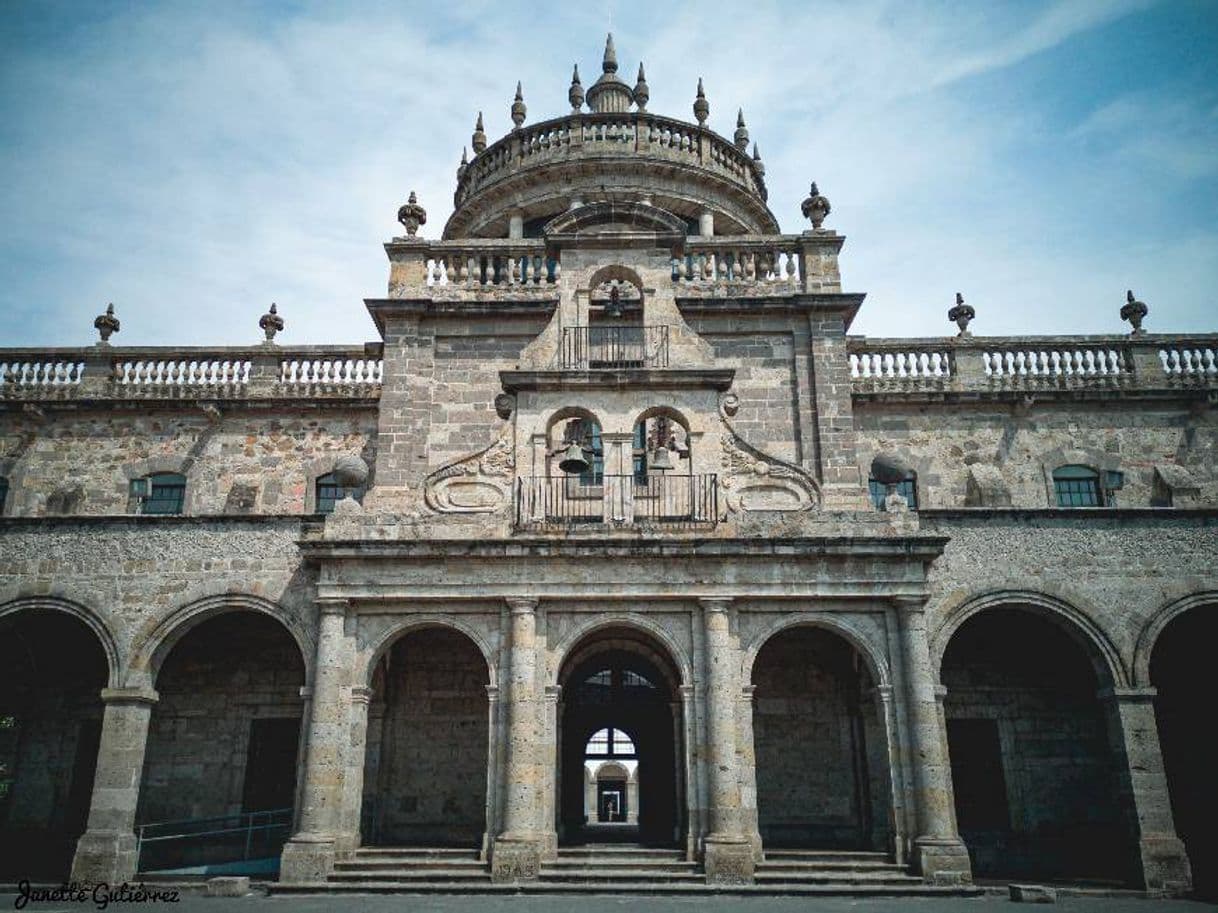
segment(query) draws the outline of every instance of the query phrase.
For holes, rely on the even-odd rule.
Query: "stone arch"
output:
[[[285,611],[279,604],[255,595],[240,593],[227,593],[202,597],[184,605],[137,633],[128,670],[127,685],[152,687],[166,657],[183,637],[200,624],[216,616],[233,612],[250,611],[270,616],[281,623],[298,647],[305,672],[306,687],[312,682],[315,653],[313,637],[304,628],[295,616]]]
[[[629,780],[631,776],[630,772],[619,762],[613,761],[604,761],[597,765],[595,772],[595,776],[598,780],[603,777],[619,777],[624,780]]]
[[[558,659],[547,673],[548,685],[559,685],[563,671],[578,666],[583,657],[604,649],[605,641],[594,642],[596,634],[607,629],[634,629],[653,638],[664,648],[668,655],[645,649],[646,645],[634,640],[630,642],[631,647],[652,661],[661,673],[667,675],[668,667],[674,668],[680,679],[667,682],[674,693],[681,686],[692,682],[692,666],[686,653],[667,630],[640,613],[616,613],[606,616],[602,616],[574,630],[554,648],[554,654]]]
[[[80,603],[57,597],[20,597],[0,605],[0,619],[27,610],[46,610],[62,612],[74,617],[83,623],[96,637],[106,659],[108,670],[106,687],[115,688],[123,681],[123,671],[116,642],[108,624],[98,613]]]
[[[1150,664],[1154,649],[1162,633],[1172,621],[1190,610],[1208,604],[1218,605],[1218,589],[1193,593],[1173,600],[1159,607],[1149,620],[1143,626],[1139,634],[1134,653],[1132,671],[1132,684],[1136,687],[1147,687],[1151,686],[1150,673]]]
[[[742,673],[744,682],[751,682],[757,657],[766,643],[785,631],[798,627],[811,627],[820,628],[839,636],[850,644],[862,657],[877,687],[891,686],[891,673],[885,653],[875,645],[866,633],[850,622],[830,614],[803,613],[798,615],[781,617],[768,626],[745,651],[742,661]]]
[[[1099,681],[1115,687],[1128,686],[1128,677],[1119,652],[1106,633],[1091,615],[1077,608],[1073,601],[1044,592],[1026,590],[1004,589],[974,595],[951,609],[930,638],[931,663],[937,679],[940,675],[944,656],[953,636],[960,627],[972,617],[989,609],[1003,608],[1028,611],[1048,617],[1081,647],[1091,663]]]
[[[590,277],[587,283],[587,292],[594,292],[602,283],[615,281],[628,283],[637,289],[641,298],[645,299],[646,288],[641,276],[633,269],[620,264],[610,264],[597,269]]]
[[[425,628],[441,628],[448,629],[465,636],[474,644],[486,664],[488,672],[488,687],[498,683],[498,670],[493,651],[482,634],[473,627],[449,615],[426,614],[409,616],[408,620],[390,626],[375,639],[368,651],[361,651],[367,657],[362,668],[357,668],[353,680],[371,688],[376,668],[380,661],[396,642],[412,633]]]
[[[586,204],[559,214],[549,221],[541,230],[547,239],[558,240],[563,236],[570,236],[607,223],[624,223],[630,226],[630,231],[649,231],[673,236],[672,240],[683,239],[686,233],[686,224],[682,219],[659,207],[639,202],[613,201],[600,201]]]

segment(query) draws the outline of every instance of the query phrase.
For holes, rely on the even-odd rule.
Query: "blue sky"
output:
[[[853,333],[934,336],[951,331],[945,315],[957,290],[977,309],[977,334],[1122,332],[1118,311],[1128,287],[1150,306],[1148,330],[1218,331],[1218,0],[982,3],[753,2],[736,8],[670,3],[226,3],[8,2],[0,4],[0,266],[0,345],[75,345],[93,342],[92,318],[113,300],[124,326],[115,343],[200,345],[255,343],[258,318],[274,300],[287,322],[283,343],[359,342],[377,337],[361,299],[383,295],[388,272],[381,243],[397,232],[395,210],[413,188],[430,215],[424,233],[436,237],[451,209],[455,165],[481,109],[492,141],[510,128],[509,106],[519,78],[532,122],[564,113],[572,62],[591,84],[610,24],[627,79],[645,61],[653,111],[688,119],[698,76],[705,78],[713,129],[730,136],[740,106],[766,163],[771,205],[785,232],[803,230],[799,207],[813,178],[834,205],[827,225],[848,236],[842,259],[844,288],[869,294]]]

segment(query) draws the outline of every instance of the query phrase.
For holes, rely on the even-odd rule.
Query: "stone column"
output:
[[[699,216],[699,236],[704,237],[712,237],[714,234],[714,211],[708,208],[700,211]]]
[[[889,771],[889,817],[892,849],[894,862],[902,866],[906,864],[906,846],[903,777],[893,701],[893,689],[891,685],[877,685],[875,689],[877,712],[884,728],[886,753]]]
[[[738,705],[737,721],[738,737],[738,774],[740,787],[743,827],[752,848],[754,861],[759,862],[764,859],[762,842],[759,830],[759,817],[757,803],[756,767],[754,735],[754,702],[755,686],[750,684],[742,687]]]
[[[916,823],[912,861],[927,881],[936,884],[955,884],[971,882],[971,868],[966,848],[956,832],[947,748],[937,703],[936,675],[931,663],[926,630],[924,597],[899,597],[894,599],[900,620],[902,656],[909,726],[908,734],[914,778],[914,803]]]
[[[138,851],[134,828],[151,713],[159,695],[150,688],[106,689],[100,692],[105,706],[87,828],[78,841],[71,870],[71,880],[88,883],[106,882],[117,885],[134,877],[138,866]]]
[[[638,806],[639,796],[637,774],[637,767],[635,772],[628,775],[626,786],[626,823],[631,824],[638,824]]]
[[[499,832],[500,785],[501,781],[503,729],[502,722],[502,707],[499,697],[500,688],[496,685],[488,685],[486,689],[488,700],[488,740],[485,821],[485,828],[482,838],[479,859],[489,862],[494,835]]]
[[[584,813],[585,823],[595,822],[597,818],[597,782],[592,772],[588,771],[585,762],[583,766],[584,786]]]
[[[739,653],[732,643],[729,610],[732,600],[728,598],[700,598],[705,636],[705,667],[707,738],[709,785],[709,830],[704,843],[704,867],[708,883],[743,883],[752,881],[754,868],[753,851],[743,829],[740,789],[737,771],[736,711],[740,693],[738,679]]]
[[[631,524],[634,519],[633,486],[631,479],[633,464],[633,433],[608,433],[602,432],[602,445],[604,449],[604,467],[605,476],[603,488],[604,506],[604,519],[606,523]]]
[[[704,835],[704,818],[700,769],[700,751],[698,744],[696,717],[696,694],[694,685],[683,685],[678,688],[681,698],[685,773],[687,822],[686,861],[696,861],[701,840]],[[695,655],[695,669],[701,665]]]
[[[349,738],[346,744],[346,773],[343,792],[342,827],[337,849],[338,855],[348,855],[362,844],[361,822],[369,711],[372,689],[365,686],[354,686],[350,689],[349,712]]]
[[[281,860],[280,881],[286,883],[323,883],[333,867],[341,826],[345,775],[345,745],[350,740],[349,705],[343,690],[350,674],[344,661],[345,619],[348,602],[344,599],[318,599],[319,618],[313,690],[308,726],[303,788],[298,830],[284,848]]]
[[[544,780],[542,815],[542,856],[548,860],[557,859],[558,839],[556,806],[560,806],[563,786],[561,776],[567,775],[566,770],[560,774],[557,761],[558,747],[561,743],[559,712],[561,693],[561,686],[546,686],[544,690],[543,707],[543,734],[544,758],[541,772]]]
[[[1154,711],[1155,688],[1142,688],[1106,688],[1099,693],[1100,700],[1105,704],[1110,743],[1119,750],[1123,763],[1120,768],[1121,789],[1132,817],[1143,884],[1148,891],[1182,894],[1192,889],[1191,868],[1184,844],[1176,833]]]
[[[507,693],[503,708],[505,712],[505,754],[503,784],[502,831],[496,839],[492,854],[492,876],[496,882],[536,878],[540,867],[541,845],[539,821],[542,805],[542,762],[545,752],[542,742],[537,683],[536,624],[537,599],[508,597],[509,619],[507,664]]]

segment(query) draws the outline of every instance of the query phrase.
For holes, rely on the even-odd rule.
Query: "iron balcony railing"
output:
[[[278,856],[290,835],[293,809],[286,808],[196,819],[145,823],[136,827],[138,870],[144,872],[228,863]]]
[[[589,525],[657,524],[667,526],[707,526],[716,524],[719,516],[717,474],[669,475],[656,473],[647,476],[623,475],[544,477],[525,477],[518,479],[516,498],[516,525],[521,528],[540,527],[558,527],[567,528]]]
[[[561,367],[565,369],[592,369],[657,368],[667,367],[669,358],[669,326],[611,325],[601,325],[564,327],[562,336]]]

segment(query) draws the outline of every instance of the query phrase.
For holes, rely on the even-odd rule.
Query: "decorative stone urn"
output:
[[[104,314],[100,315],[95,319],[94,324],[95,329],[99,332],[100,338],[99,345],[106,346],[111,335],[120,330],[120,321],[114,314],[114,307],[113,303],[109,303]]]
[[[1142,323],[1148,312],[1148,306],[1144,303],[1135,299],[1133,290],[1127,290],[1126,303],[1121,307],[1120,314],[1121,319],[1130,323],[1132,327],[1131,335],[1141,335],[1145,332],[1142,327]]]
[[[820,231],[824,220],[831,211],[830,201],[820,193],[816,181],[811,183],[809,196],[803,202],[801,208],[803,215],[811,221],[814,230]]]
[[[957,292],[955,306],[950,309],[948,313],[949,321],[955,322],[959,329],[958,337],[966,337],[972,335],[968,329],[968,325],[975,317],[975,311],[973,307],[965,303],[961,293]]]
[[[271,344],[277,332],[283,330],[285,323],[282,317],[277,314],[277,305],[272,303],[269,310],[266,314],[262,315],[259,321],[259,327],[264,331],[266,344]]]
[[[425,209],[419,205],[415,191],[410,192],[407,203],[400,207],[397,214],[397,219],[406,229],[408,236],[414,237],[420,226],[426,224],[427,216]]]

